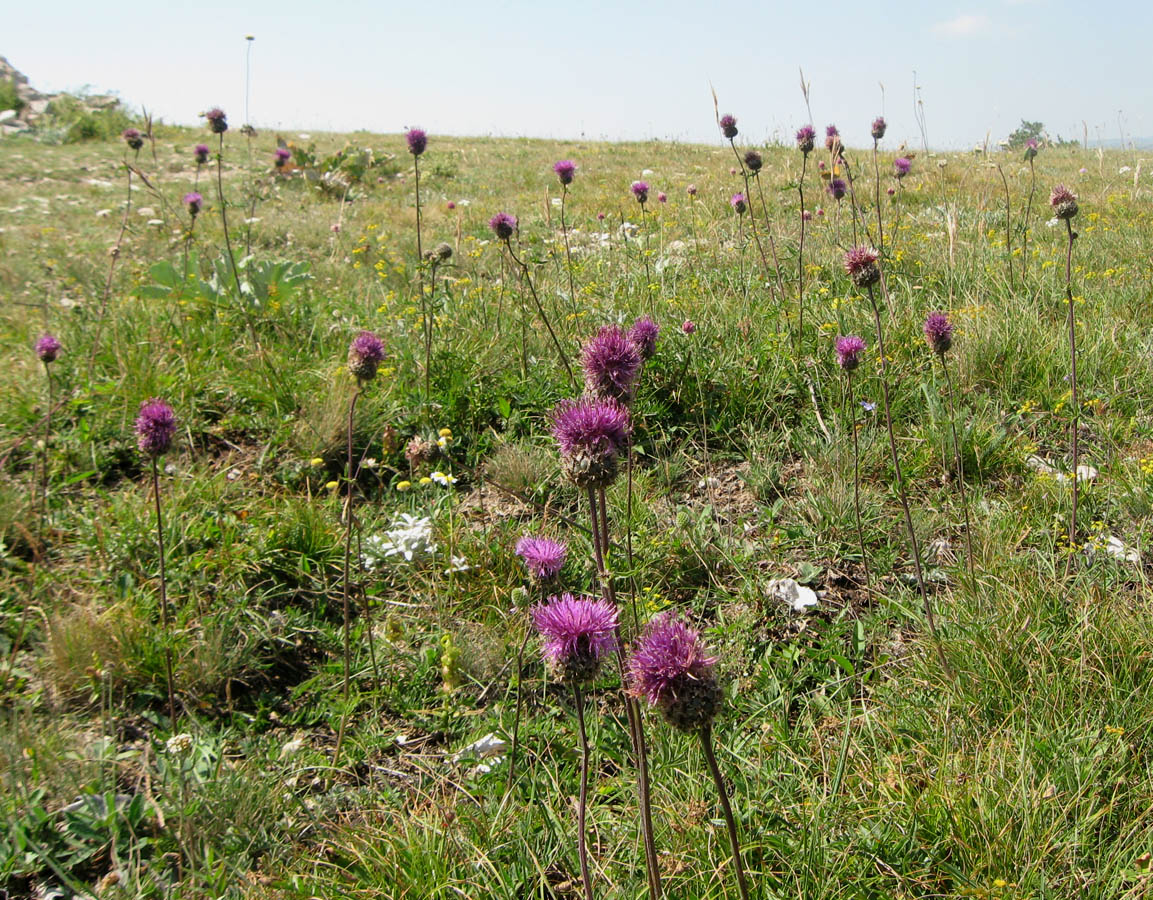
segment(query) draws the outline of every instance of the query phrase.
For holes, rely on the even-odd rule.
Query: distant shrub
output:
[[[119,103],[100,109],[93,109],[87,106],[83,95],[64,94],[53,99],[48,107],[45,126],[51,131],[55,131],[63,143],[75,143],[89,141],[118,139],[123,130],[138,123]]]
[[[14,110],[18,113],[22,111],[26,104],[19,96],[16,89],[16,83],[12,80],[4,80],[0,82],[0,111],[9,110]]]

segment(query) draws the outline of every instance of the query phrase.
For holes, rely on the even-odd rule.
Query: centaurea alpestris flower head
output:
[[[1069,220],[1076,216],[1079,210],[1076,196],[1065,185],[1057,185],[1051,192],[1050,202],[1054,214],[1058,219]]]
[[[854,335],[837,337],[835,344],[838,365],[846,372],[852,372],[859,366],[861,355],[866,348],[866,343],[861,337]]]
[[[734,210],[740,215],[744,214],[747,208],[747,203],[746,196],[742,193],[735,193],[730,199],[730,204]]]
[[[561,160],[554,164],[553,169],[559,180],[562,185],[570,185],[574,179],[576,168],[576,164],[570,160]]]
[[[748,150],[744,156],[744,162],[747,168],[754,174],[758,174],[763,165],[763,158],[761,154],[754,150]]]
[[[649,189],[649,183],[642,181],[634,181],[631,186],[631,191],[639,203],[643,204],[647,202]]]
[[[141,150],[145,140],[138,129],[129,127],[122,132],[122,138],[129,147],[135,151]]]
[[[617,649],[616,633],[618,622],[617,610],[607,600],[573,596],[568,592],[553,598],[546,604],[535,607],[531,612],[534,625],[544,640],[543,653],[551,674],[562,683],[575,686],[588,685],[598,674],[603,658]]]
[[[871,129],[871,135],[875,141],[881,140],[885,135],[887,128],[887,123],[883,117],[878,117],[872,122]]]
[[[415,157],[418,157],[424,153],[427,147],[428,137],[426,132],[420,128],[411,128],[406,133],[406,140],[409,152]]]
[[[134,425],[139,449],[147,456],[155,458],[165,454],[170,449],[176,432],[177,424],[173,408],[161,398],[152,398],[142,403]]]
[[[551,413],[552,434],[557,441],[561,457],[562,471],[578,488],[605,487],[615,480],[618,470],[618,457],[627,446],[631,429],[631,422],[627,408],[613,400],[604,400],[591,397],[583,397],[577,400],[563,400]]]
[[[489,221],[490,228],[498,239],[506,241],[510,240],[517,228],[517,220],[515,216],[505,212],[500,212],[493,216]]]
[[[224,111],[218,107],[214,107],[204,114],[211,130],[215,134],[224,134],[228,129],[228,125],[226,115]]]
[[[878,282],[880,278],[880,270],[878,266],[879,254],[873,249],[864,245],[851,248],[844,255],[844,266],[854,285],[859,288],[867,287]]]
[[[361,382],[366,382],[375,378],[379,365],[384,358],[385,352],[383,343],[377,335],[370,331],[363,330],[350,343],[347,360],[348,370]]]
[[[796,143],[799,150],[806,155],[814,150],[816,133],[814,128],[810,125],[804,125],[796,133]]]
[[[726,114],[720,118],[719,123],[720,128],[724,137],[731,140],[736,137],[738,133],[737,122],[736,118],[730,114]]]
[[[647,316],[643,316],[635,321],[628,334],[629,340],[634,344],[643,360],[649,360],[655,353],[659,332],[659,327],[653,319]]]
[[[897,178],[902,180],[911,170],[911,160],[906,157],[899,157],[894,160],[894,171]]]
[[[554,581],[560,573],[567,556],[567,547],[565,543],[546,538],[526,535],[520,538],[515,547],[516,554],[522,558],[531,579],[535,582],[542,584]]]
[[[581,359],[586,389],[591,396],[627,403],[632,399],[642,362],[642,356],[638,348],[620,326],[603,326],[595,336],[586,342],[582,348]]]
[[[946,314],[939,312],[933,312],[926,319],[923,328],[926,339],[931,349],[937,354],[942,356],[950,349],[952,344],[953,326]]]
[[[203,196],[198,192],[193,191],[184,195],[183,202],[193,219],[197,216],[201,209],[203,204]]]
[[[62,345],[60,341],[53,335],[49,333],[44,333],[36,342],[35,347],[35,351],[39,359],[45,363],[50,363],[56,360]]]
[[[672,612],[659,615],[645,626],[627,663],[628,689],[633,696],[647,699],[650,705],[659,707],[669,723],[679,730],[693,734],[712,722],[721,707],[723,695],[715,673],[716,658],[708,656],[699,633]]]

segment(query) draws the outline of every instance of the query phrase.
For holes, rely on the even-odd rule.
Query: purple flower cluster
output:
[[[376,376],[378,368],[385,355],[384,343],[371,331],[363,330],[350,343],[347,360],[348,370],[361,382],[372,380]]]
[[[506,241],[510,240],[517,227],[517,220],[515,216],[505,212],[499,212],[490,219],[489,224],[490,228],[498,239]]]
[[[282,167],[291,159],[292,155],[291,151],[283,147],[278,147],[275,152],[274,159],[274,164],[277,168]]]
[[[526,536],[520,538],[515,546],[515,552],[522,558],[532,580],[541,583],[551,582],[557,577],[563,566],[567,555],[567,547],[565,543],[552,540],[548,538]]]
[[[853,372],[859,365],[861,355],[866,348],[866,343],[861,337],[853,335],[837,337],[835,344],[838,365],[846,372]]]
[[[926,319],[923,328],[926,339],[933,352],[943,356],[950,348],[952,344],[953,326],[946,314],[939,312],[933,312]]]
[[[839,131],[835,125],[831,124],[826,127],[826,138],[825,145],[827,150],[832,151],[840,144]]]
[[[829,183],[827,187],[827,192],[835,199],[839,201],[844,197],[847,192],[847,185],[844,179],[835,177],[830,179]]]
[[[731,140],[737,136],[738,132],[736,118],[730,114],[726,114],[719,119],[719,126],[724,137]]]
[[[413,128],[406,132],[406,139],[409,152],[415,157],[418,157],[426,151],[428,138],[427,134],[423,129],[417,128]]]
[[[216,134],[224,134],[228,129],[228,125],[225,112],[218,107],[214,107],[204,114],[212,132]]]
[[[136,151],[140,150],[143,145],[144,141],[143,137],[137,128],[126,128],[122,133],[122,138],[130,148]]]
[[[176,432],[177,424],[174,412],[170,405],[160,398],[152,398],[142,403],[134,425],[139,451],[152,458],[160,457],[170,449]]]
[[[1076,196],[1065,185],[1057,185],[1051,191],[1050,204],[1056,217],[1063,220],[1069,220],[1076,216],[1079,210]]]
[[[742,193],[735,193],[730,199],[730,204],[735,211],[740,215],[744,214],[747,208],[746,196]]]
[[[699,633],[673,613],[665,613],[651,620],[645,627],[627,664],[629,692],[637,697],[647,699],[650,705],[659,707],[671,725],[685,732],[695,732],[710,724],[721,706],[722,694],[714,669],[717,659],[707,655]]]
[[[878,252],[867,246],[858,246],[849,249],[844,256],[844,266],[854,285],[861,289],[877,283],[880,278],[880,270],[877,264],[879,257]]]
[[[643,204],[647,202],[649,189],[649,183],[642,181],[634,181],[631,186],[631,191],[639,203]]]
[[[573,596],[566,592],[559,597],[553,596],[547,604],[535,607],[531,612],[534,625],[544,640],[543,653],[552,674],[562,683],[579,686],[589,683],[596,677],[603,658],[617,649],[616,632],[618,624],[617,610],[607,600]]]
[[[655,321],[646,315],[636,320],[628,334],[629,341],[633,343],[643,360],[649,360],[655,353],[657,340],[659,333],[659,327]]]
[[[202,207],[203,202],[203,198],[200,193],[193,191],[184,195],[183,202],[187,208],[191,216],[195,219]]]
[[[901,179],[908,175],[911,170],[911,160],[906,157],[898,157],[893,162],[896,178]]]
[[[194,148],[194,156],[198,164],[202,165],[208,162],[210,154],[210,148],[204,144],[197,144]]]
[[[642,356],[637,346],[623,329],[616,325],[603,327],[582,348],[581,359],[586,389],[591,396],[602,399],[611,399],[626,404],[632,399],[642,362]]]
[[[578,487],[602,487],[612,483],[617,476],[617,458],[627,445],[631,429],[631,423],[628,409],[615,401],[585,397],[580,399],[562,401],[551,413],[552,433],[558,444],[564,474]]]
[[[562,185],[570,185],[574,179],[576,168],[576,164],[570,160],[561,160],[554,164],[553,169],[559,180]]]
[[[804,125],[796,133],[796,142],[799,150],[806,155],[814,149],[816,133],[814,128],[810,125]]]
[[[62,345],[58,339],[53,335],[49,333],[45,333],[36,342],[35,347],[35,351],[39,359],[46,364],[56,360]]]
[[[753,174],[758,174],[763,165],[763,159],[761,154],[754,150],[748,150],[744,156],[744,162],[746,166]]]
[[[871,135],[875,141],[881,140],[885,135],[887,128],[887,123],[883,117],[878,117],[872,122],[871,129]]]

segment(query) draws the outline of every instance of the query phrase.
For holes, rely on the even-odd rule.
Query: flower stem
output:
[[[1010,287],[1012,291],[1014,287],[1014,269],[1012,261],[1011,220],[1010,194],[1007,179],[1001,166],[997,163],[997,169],[1002,179],[1005,193],[1006,211],[1006,222],[1005,226],[1006,236],[1007,257]]]
[[[583,697],[580,687],[574,684],[573,690],[578,722],[578,731],[581,748],[580,789],[578,805],[578,855],[585,900],[592,900],[593,897],[587,857],[586,826],[587,799],[590,752],[586,730]]]
[[[1025,209],[1023,228],[1022,273],[1023,280],[1027,274],[1028,256],[1027,248],[1029,220],[1035,189],[1035,171],[1033,158],[1030,158],[1030,190],[1028,200]]]
[[[807,167],[808,152],[803,154],[802,171],[798,186],[801,219],[798,258],[798,326],[795,343],[799,343],[803,334],[804,310],[804,249],[805,227],[804,183]]]
[[[531,631],[526,628],[524,636],[517,652],[516,661],[516,676],[517,680],[515,709],[509,760],[509,766],[506,783],[506,793],[512,789],[515,777],[515,772],[519,746],[519,729],[523,700],[523,657]]]
[[[959,490],[964,519],[966,549],[967,559],[967,568],[970,581],[974,582],[974,567],[970,525],[966,495],[963,463],[956,425],[953,392],[950,375],[944,354],[939,354],[946,381],[946,392]]]
[[[156,515],[160,573],[160,589],[162,624],[164,635],[165,665],[171,728],[175,731],[177,721],[171,648],[170,641],[172,633],[167,596],[165,554],[162,511],[160,495],[158,460],[153,456],[152,461],[153,491]]]
[[[567,185],[562,185],[562,193],[560,211],[561,225],[565,248],[567,274],[570,288],[569,300],[574,314],[578,312],[573,269],[571,254],[570,240],[565,216],[567,195]]]
[[[346,476],[347,490],[344,508],[345,530],[342,583],[343,629],[343,679],[342,698],[344,707],[333,758],[333,768],[337,768],[349,713],[351,650],[350,631],[351,627],[350,598],[350,563],[353,528],[352,502],[355,479],[353,468],[353,441],[354,413],[360,391],[359,379],[349,405],[346,436],[347,462]]]
[[[714,755],[711,724],[706,724],[700,731],[701,746],[717,790],[725,819],[739,892],[742,900],[750,900],[742,860],[737,827],[728,797],[725,783]]]
[[[1068,306],[1068,319],[1070,348],[1071,428],[1072,474],[1072,504],[1069,535],[1069,553],[1064,574],[1068,577],[1071,569],[1074,550],[1077,540],[1077,520],[1079,489],[1079,402],[1078,398],[1075,303],[1071,288],[1071,255],[1076,234],[1072,230],[1071,219],[1065,218],[1068,240],[1065,273],[1065,283]]]
[[[864,570],[866,588],[871,582],[866,547],[864,538],[860,508],[859,444],[857,434],[855,405],[852,378],[852,373],[846,375],[848,408],[851,431],[853,452],[853,471],[854,505],[855,519]]]
[[[569,378],[573,389],[578,391],[578,384],[565,352],[544,310],[532,280],[531,274],[526,263],[518,257],[512,247],[510,239],[506,239],[505,244],[510,256],[520,269],[523,274],[538,312],[550,335]]]

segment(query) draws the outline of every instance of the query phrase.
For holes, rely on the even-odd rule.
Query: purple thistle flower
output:
[[[904,157],[898,157],[893,162],[896,178],[901,179],[911,172],[911,159]]]
[[[634,344],[643,360],[648,360],[655,354],[656,344],[659,333],[659,327],[655,321],[647,316],[643,316],[635,321],[628,334],[629,340]]]
[[[860,336],[850,335],[836,338],[835,347],[838,365],[846,372],[851,372],[857,368],[860,362],[860,356],[866,348],[866,343]]]
[[[1057,185],[1051,192],[1050,202],[1055,216],[1063,220],[1069,220],[1076,216],[1079,210],[1076,196],[1065,185]]]
[[[885,135],[887,128],[887,123],[883,117],[878,117],[872,122],[871,131],[871,135],[875,141],[881,140]]]
[[[378,368],[385,355],[384,345],[380,338],[371,331],[363,330],[350,343],[347,360],[348,370],[361,382],[372,380],[376,376]]]
[[[131,149],[138,151],[143,146],[144,140],[138,129],[129,127],[122,132],[122,138]]]
[[[209,147],[204,144],[197,144],[194,148],[194,156],[198,164],[203,164],[207,163],[211,152]]]
[[[825,143],[826,149],[832,151],[840,142],[839,132],[836,126],[831,124],[826,127],[826,139]]]
[[[814,149],[816,133],[814,128],[810,125],[804,125],[796,133],[796,141],[798,149],[806,155]]]
[[[686,320],[682,323],[681,330],[686,335],[691,335],[695,332],[697,327],[692,320]]]
[[[1024,157],[1025,161],[1030,161],[1036,157],[1039,146],[1037,140],[1033,139],[1029,139],[1026,143],[1025,148],[1025,153]]]
[[[59,340],[53,335],[49,333],[45,333],[35,342],[35,351],[39,359],[45,363],[50,363],[55,361],[62,346]]]
[[[732,139],[736,137],[738,133],[736,118],[730,114],[726,114],[719,119],[719,126],[725,138]]]
[[[531,579],[539,583],[551,582],[557,577],[563,566],[567,555],[567,547],[565,543],[552,540],[548,538],[526,536],[520,538],[515,546],[515,551],[523,560]]]
[[[847,192],[847,185],[844,179],[833,177],[829,182],[827,188],[827,192],[835,199],[839,201],[844,197]]]
[[[508,241],[514,233],[517,227],[517,220],[515,216],[505,212],[501,212],[493,216],[489,221],[489,226],[498,239]]]
[[[417,128],[413,128],[406,132],[406,139],[409,151],[414,157],[418,157],[425,152],[427,145],[427,134],[423,129]]]
[[[572,183],[576,169],[576,164],[570,160],[561,160],[554,164],[553,169],[558,177],[561,184],[566,186]]]
[[[648,200],[649,183],[642,181],[637,181],[632,183],[631,190],[633,194],[639,203],[644,204]]]
[[[657,193],[657,199],[659,203],[667,203],[667,194],[662,191]]]
[[[616,632],[618,624],[617,610],[606,600],[572,596],[567,592],[558,597],[552,596],[547,604],[536,606],[531,612],[534,625],[544,640],[543,651],[546,662],[554,677],[562,683],[579,686],[592,681],[597,675],[603,657],[617,650]]]
[[[730,204],[735,211],[740,215],[743,215],[747,209],[746,198],[743,193],[735,193],[730,199]]]
[[[169,451],[176,432],[177,424],[173,409],[161,398],[152,398],[142,403],[135,421],[135,429],[139,451],[152,458],[158,457]]]
[[[717,659],[707,655],[699,633],[673,613],[665,613],[654,618],[646,625],[627,664],[629,693],[659,707],[671,725],[682,731],[693,733],[710,724],[720,708],[723,697],[714,669]]]
[[[188,209],[191,216],[195,218],[201,210],[203,202],[203,196],[199,193],[194,191],[186,194],[183,198],[183,202]]]
[[[584,372],[586,390],[593,397],[627,403],[632,399],[642,362],[642,353],[622,328],[616,325],[603,327],[582,347],[581,361]]]
[[[896,191],[894,188],[890,187],[889,186],[886,190],[887,196],[891,197],[895,195]]]
[[[597,220],[600,222],[604,221],[607,215],[603,212],[598,212],[597,216]]]
[[[867,287],[876,283],[880,277],[880,270],[877,264],[879,257],[878,253],[874,249],[864,246],[856,246],[847,251],[844,256],[844,266],[854,285],[860,288]]]
[[[696,184],[691,184],[685,189],[689,196],[695,196],[698,191]]]
[[[214,107],[204,114],[212,132],[216,134],[224,134],[228,129],[228,125],[226,115],[223,110],[218,107]]]
[[[926,339],[933,352],[943,356],[951,347],[952,341],[953,327],[946,314],[939,312],[933,312],[927,317],[923,328]]]
[[[617,474],[617,457],[627,445],[631,428],[628,409],[615,401],[583,397],[578,400],[563,400],[551,413],[552,434],[558,442],[564,474],[578,487],[601,487],[613,483]]]
[[[292,155],[291,151],[283,147],[278,147],[275,152],[274,161],[274,165],[277,167],[282,167],[291,159]]]
[[[812,212],[807,209],[802,210],[801,216],[803,221],[811,221],[812,217]]]
[[[761,154],[754,150],[748,150],[744,156],[744,163],[753,174],[757,174],[763,165],[763,158]]]

